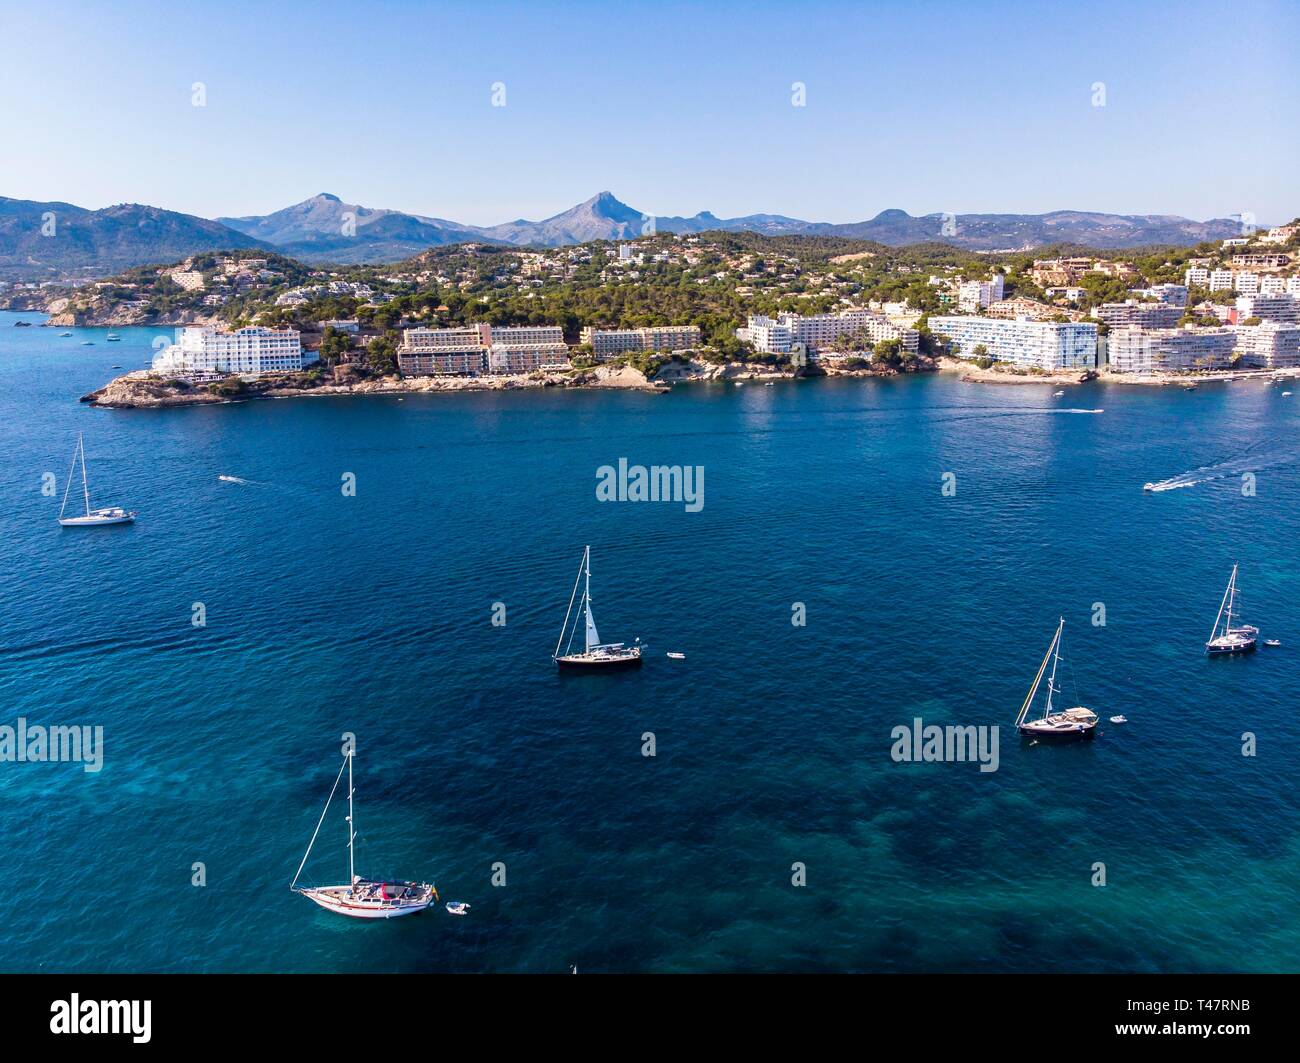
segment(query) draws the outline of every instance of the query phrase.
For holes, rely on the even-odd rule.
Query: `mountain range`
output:
[[[720,231],[844,237],[895,246],[935,241],[971,250],[1003,250],[1066,243],[1108,250],[1165,243],[1184,246],[1239,235],[1240,223],[1230,217],[1199,222],[1172,215],[1127,215],[1073,211],[1031,215],[1014,214],[912,215],[897,209],[884,210],[867,221],[852,223],[813,222],[774,214],[757,214],[725,219],[705,211],[689,217],[647,216],[604,191],[575,207],[541,221],[517,220],[487,227],[345,202],[326,192],[267,215],[205,219],[148,206],[126,204],[93,211],[67,204],[0,198],[0,275],[36,277],[79,271],[107,275],[138,264],[172,262],[198,251],[252,247],[273,250],[308,262],[350,264],[396,262],[432,247],[473,241],[513,246],[557,247],[600,239],[619,240],[642,236],[653,219],[653,231],[677,233]],[[44,236],[41,223],[53,214],[55,235]]]

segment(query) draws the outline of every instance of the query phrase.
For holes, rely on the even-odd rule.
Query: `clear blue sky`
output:
[[[355,202],[483,224],[551,215],[605,188],[647,213],[736,215],[762,211],[835,222],[862,220],[889,206],[912,212],[1038,212],[1064,208],[1211,217],[1250,211],[1263,223],[1299,214],[1300,6],[1290,0],[1201,3],[750,2],[746,3],[406,3],[22,3],[0,0],[5,57],[0,66],[0,195],[98,206],[137,201],[206,216],[266,213],[325,190]],[[791,84],[806,83],[807,107],[791,107]],[[207,107],[190,106],[193,82],[206,85]],[[506,85],[506,107],[491,107],[492,83]],[[1094,82],[1105,83],[1106,106],[1092,106]]]

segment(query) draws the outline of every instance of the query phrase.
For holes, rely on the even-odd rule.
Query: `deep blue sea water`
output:
[[[964,385],[951,377],[678,387],[670,395],[528,392],[260,402],[168,411],[93,411],[75,399],[149,356],[154,333],[20,329],[0,317],[0,722],[103,725],[105,766],[0,763],[0,969],[23,971],[800,971],[1298,970],[1300,962],[1300,855],[1296,751],[1300,739],[1299,400],[1256,382],[1180,389]],[[359,873],[435,879],[443,895],[474,905],[463,920],[439,910],[384,925],[322,913],[287,889],[337,771],[341,733],[355,731]],[[1060,615],[1066,618],[1066,698],[1131,720],[1078,747],[1023,746],[1010,727]],[[645,668],[617,676],[558,676],[550,660],[583,546],[590,543],[600,633],[649,644]],[[892,762],[890,729],[920,716],[928,723],[1001,724],[1000,768]],[[705,467],[705,507],[596,501],[596,469],[618,460]],[[131,528],[64,532],[40,480],[52,471],[62,489],[78,431],[85,432],[93,501],[139,509]],[[1248,619],[1285,644],[1247,659],[1207,661],[1201,651],[1235,560]],[[1141,484],[1249,452],[1259,456],[1257,495],[1243,497],[1239,475],[1146,497]],[[334,806],[307,867],[316,884],[346,876],[345,827]],[[192,603],[205,603],[207,627],[191,626]],[[793,602],[806,604],[807,627],[791,625]],[[1242,756],[1244,731],[1257,735],[1258,756]],[[506,603],[506,626],[491,626],[493,602]],[[656,735],[657,757],[640,755],[645,731]],[[206,865],[207,886],[190,885],[194,862]],[[793,863],[806,865],[807,886],[791,886]],[[506,864],[506,886],[491,886],[493,863]]]

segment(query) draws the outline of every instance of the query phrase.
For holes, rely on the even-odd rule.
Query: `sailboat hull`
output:
[[[573,654],[555,658],[555,663],[562,669],[597,671],[607,671],[620,670],[641,667],[642,659],[639,649],[619,654]]]
[[[93,515],[59,519],[59,524],[63,527],[94,527],[130,524],[134,522],[134,514],[125,514],[118,516],[101,516]]]
[[[368,919],[389,919],[418,914],[427,910],[437,901],[437,894],[430,889],[421,889],[415,898],[410,900],[393,900],[359,897],[346,886],[297,889],[299,893],[327,911],[353,918]]]
[[[1064,743],[1095,739],[1095,724],[1066,725],[1049,727],[1034,727],[1032,723],[1019,727],[1019,733],[1024,738],[1033,739],[1041,742]]]
[[[1215,644],[1215,642],[1207,643],[1206,652],[1208,656],[1233,655],[1240,655],[1254,653],[1257,648],[1257,642],[1253,638],[1248,641],[1228,643]]]

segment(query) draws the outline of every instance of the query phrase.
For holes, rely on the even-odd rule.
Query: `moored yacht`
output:
[[[642,648],[639,644],[631,646],[621,643],[601,643],[591,610],[590,584],[590,546],[584,549],[583,559],[575,583],[562,631],[553,656],[555,663],[561,668],[597,670],[614,670],[641,666],[642,661]],[[575,653],[574,646],[579,622],[584,626],[583,649]],[[580,584],[584,590],[576,612],[574,607]]]
[[[1234,564],[1228,585],[1225,591],[1210,640],[1204,645],[1208,656],[1250,653],[1256,651],[1259,629],[1250,625],[1233,623],[1238,566]]]
[[[129,524],[135,520],[135,511],[128,511],[118,507],[108,507],[91,509],[88,490],[83,438],[79,433],[77,450],[74,454],[72,466],[69,471],[67,484],[58,520],[62,527],[86,527]],[[72,481],[72,477],[79,457],[81,465],[85,511],[84,516],[64,517]]]
[[[1071,741],[1094,738],[1098,715],[1091,710],[1080,706],[1057,710],[1053,707],[1053,697],[1061,691],[1055,682],[1058,665],[1061,659],[1060,650],[1064,621],[1061,617],[1054,636],[1017,718],[1015,726],[1023,737],[1049,741]],[[1047,683],[1047,695],[1042,716],[1032,720],[1027,719],[1050,660],[1051,670]]]
[[[329,911],[354,918],[373,919],[389,919],[423,912],[439,900],[436,888],[432,883],[420,883],[407,881],[366,879],[356,875],[354,858],[355,830],[353,811],[354,796],[352,765],[355,751],[348,749],[308,848],[289,888]],[[345,768],[348,776],[348,823],[349,884],[317,887],[298,887],[298,882]]]

